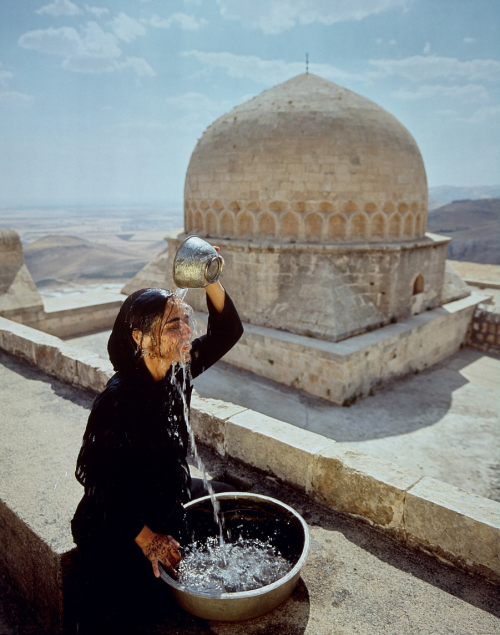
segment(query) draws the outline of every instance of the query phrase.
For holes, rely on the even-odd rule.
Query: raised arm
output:
[[[207,298],[207,304],[209,315],[208,319],[207,334],[194,340],[191,352],[191,376],[195,378],[224,356],[237,342],[243,333],[243,326],[232,300],[219,282],[206,286]]]

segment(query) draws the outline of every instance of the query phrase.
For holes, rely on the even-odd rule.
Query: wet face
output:
[[[159,327],[160,332],[159,343],[160,357],[167,362],[179,362],[186,363],[190,358],[190,353],[193,334],[192,308],[179,299],[175,299],[167,304],[163,318]]]
[[[154,362],[160,365],[165,372],[172,362],[188,363],[190,357],[191,343],[193,338],[194,324],[192,316],[193,311],[191,307],[178,298],[173,298],[167,302],[163,316],[154,321],[149,331],[144,333],[137,329],[133,330],[133,337],[142,352],[142,356],[150,362]]]

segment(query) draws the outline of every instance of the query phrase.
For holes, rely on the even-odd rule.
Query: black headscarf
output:
[[[109,357],[115,371],[125,375],[136,371],[142,360],[141,348],[134,340],[132,334],[136,328],[144,334],[149,333],[155,321],[163,318],[167,304],[174,296],[173,292],[167,289],[151,288],[145,288],[132,293],[124,302],[116,318],[108,343],[108,351]]]

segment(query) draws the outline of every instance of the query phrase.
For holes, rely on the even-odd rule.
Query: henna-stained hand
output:
[[[180,545],[172,536],[151,532],[151,536],[147,541],[143,542],[140,546],[145,556],[151,561],[155,577],[159,578],[160,574],[158,563],[160,561],[175,578],[177,574],[174,568],[181,560],[181,556],[178,550]]]

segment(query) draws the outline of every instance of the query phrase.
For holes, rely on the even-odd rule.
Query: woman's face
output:
[[[179,299],[168,302],[163,318],[160,325],[160,355],[162,359],[168,362],[181,362],[186,363],[190,358],[190,352],[192,344],[193,331],[192,308]]]
[[[191,307],[178,298],[168,300],[163,317],[154,322],[150,332],[143,334],[137,329],[133,332],[134,339],[142,349],[143,356],[167,365],[176,362],[187,363],[190,358],[191,343],[193,338],[194,324],[192,317],[193,312]]]

